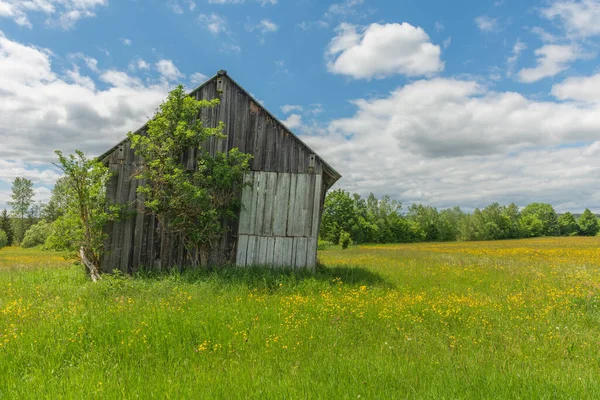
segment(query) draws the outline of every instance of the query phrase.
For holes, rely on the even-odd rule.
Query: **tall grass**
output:
[[[368,246],[319,252],[323,266],[315,275],[260,269],[227,269],[210,272],[197,271],[184,274],[106,277],[97,285],[86,280],[83,269],[53,253],[15,248],[0,249],[0,398],[360,398],[599,398],[600,345],[600,240],[596,238],[555,238],[497,242]]]

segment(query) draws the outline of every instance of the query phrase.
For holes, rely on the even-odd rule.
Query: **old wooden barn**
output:
[[[201,116],[207,125],[214,126],[223,120],[227,139],[210,141],[207,145],[212,155],[235,148],[253,156],[250,166],[251,171],[243,178],[251,184],[240,193],[242,204],[239,216],[228,228],[229,233],[217,243],[209,261],[211,265],[235,264],[240,266],[253,265],[269,265],[302,268],[314,268],[316,263],[317,239],[326,192],[341,176],[238,84],[222,70],[189,94],[197,99],[220,98],[220,105],[210,110],[204,110]],[[104,272],[111,272],[117,269],[129,274],[143,267],[166,269],[187,264],[184,248],[179,240],[169,236],[152,215],[146,215],[136,190],[140,182],[131,176],[142,161],[130,147],[129,141],[125,139],[98,158],[115,173],[106,188],[110,202],[126,205],[132,216],[106,226],[107,241],[101,267]],[[183,157],[188,168],[194,168],[195,151],[191,151]],[[138,131],[143,132],[145,126]]]

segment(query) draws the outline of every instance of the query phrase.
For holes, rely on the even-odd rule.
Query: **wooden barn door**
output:
[[[314,268],[316,264],[317,241],[319,225],[322,187],[322,176],[318,174],[302,174],[254,171],[245,175],[245,182],[252,184],[245,187],[242,196],[242,207],[239,222],[236,264],[240,266],[255,265],[268,265],[304,268]]]

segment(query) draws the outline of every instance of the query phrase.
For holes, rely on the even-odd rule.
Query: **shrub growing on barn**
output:
[[[250,156],[235,149],[212,156],[204,149],[204,145],[211,140],[224,139],[222,122],[215,128],[205,126],[199,116],[202,109],[211,108],[218,104],[219,100],[197,100],[185,94],[184,88],[180,85],[170,93],[167,99],[159,108],[153,119],[148,122],[146,132],[128,134],[133,150],[146,162],[138,168],[136,178],[145,181],[144,185],[140,185],[137,190],[144,198],[145,211],[155,216],[162,227],[166,227],[169,232],[178,236],[183,242],[188,253],[188,258],[195,265],[206,264],[213,245],[224,233],[224,220],[235,217],[238,205],[237,194],[241,187],[244,173],[249,170]],[[182,164],[181,155],[191,150],[196,153],[195,166],[191,169]]]

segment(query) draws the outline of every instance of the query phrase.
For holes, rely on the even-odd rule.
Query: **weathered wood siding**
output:
[[[249,238],[238,238],[238,220],[224,222],[229,232],[215,246],[209,263],[216,265],[235,262],[239,257],[238,240],[247,252],[246,263],[253,264],[264,259],[265,263],[314,266],[313,242],[316,250],[316,238],[325,192],[335,181],[326,165],[307,147],[234,82],[225,75],[220,77],[223,81],[223,93],[217,93],[217,79],[212,79],[191,94],[198,99],[220,99],[220,104],[213,108],[203,110],[201,117],[207,126],[216,127],[220,121],[224,121],[226,138],[221,140],[209,140],[204,149],[214,156],[217,152],[226,152],[233,148],[252,155],[250,170],[273,173],[265,175],[264,194],[278,200],[256,204],[255,214],[269,215],[271,219],[267,221],[262,217],[243,224],[253,223],[252,229],[259,229],[268,237],[280,237],[279,241],[256,242]],[[102,261],[102,271],[109,272],[118,269],[127,273],[134,272],[143,266],[163,269],[186,265],[186,255],[180,239],[166,234],[154,217],[143,214],[143,201],[135,191],[140,183],[132,177],[142,160],[133,153],[128,141],[124,141],[103,157],[102,161],[116,173],[107,187],[108,199],[115,203],[126,204],[129,216],[121,221],[107,225],[105,229],[108,236],[106,247],[107,252]],[[182,162],[189,168],[196,168],[196,150],[191,150],[182,155]],[[318,207],[307,208],[305,203],[319,198]],[[290,250],[276,256],[267,256],[281,247]],[[294,204],[280,201],[286,196],[294,200]],[[252,178],[263,177],[263,174],[251,174]],[[287,193],[287,189],[300,192]]]
[[[239,218],[238,239],[236,258],[236,264],[240,266],[253,265],[262,265],[285,266],[300,268],[314,268],[316,264],[317,241],[321,211],[321,198],[323,190],[322,178],[321,174],[302,174],[279,172],[266,172],[256,171],[246,175],[245,180],[249,185],[244,188],[242,195],[242,207]]]

